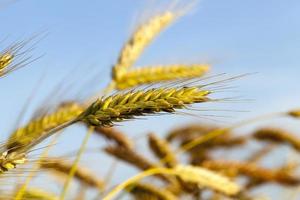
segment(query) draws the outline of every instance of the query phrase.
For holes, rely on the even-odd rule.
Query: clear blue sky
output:
[[[256,72],[258,73],[235,83],[239,92],[233,95],[253,99],[254,101],[241,104],[225,104],[226,108],[233,109],[245,109],[251,112],[239,115],[233,121],[263,113],[274,111],[279,111],[294,107],[300,107],[299,79],[300,71],[300,0],[228,0],[224,1],[216,0],[202,0],[196,7],[193,12],[182,18],[159,37],[144,53],[136,65],[142,65],[183,62],[195,62],[208,61],[214,64],[212,74],[225,72],[233,75]],[[95,71],[102,72],[94,82],[100,89],[108,82],[111,66],[115,62],[120,49],[123,43],[128,37],[139,20],[135,17],[146,11],[150,1],[132,0],[113,0],[109,1],[89,0],[53,0],[49,1],[31,0],[21,0],[2,8],[1,2],[8,2],[0,0],[0,10],[1,28],[0,39],[8,36],[8,41],[13,41],[19,38],[25,38],[37,32],[47,30],[50,34],[38,44],[34,55],[46,54],[42,58],[29,66],[5,78],[0,80],[1,91],[0,96],[2,104],[0,116],[1,139],[5,138],[13,127],[22,105],[41,77],[45,77],[38,92],[37,97],[28,110],[28,118],[35,107],[39,105],[39,100],[46,96],[54,85],[61,80],[66,73],[75,68],[79,68],[79,72],[74,77],[80,78],[72,85],[76,93],[84,83],[84,79],[95,75]],[[133,127],[140,127],[139,131],[143,133],[160,127],[162,123],[166,124],[165,129],[169,129],[173,124],[182,122],[183,117],[153,117],[146,121],[130,122],[123,125],[124,130],[131,131]],[[60,146],[69,145],[62,140]],[[130,136],[139,134],[135,131]],[[155,3],[150,4],[155,8]],[[67,80],[63,83],[68,84]]]

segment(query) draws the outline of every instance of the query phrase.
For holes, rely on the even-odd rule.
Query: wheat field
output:
[[[300,70],[297,52],[299,30],[300,4],[295,0],[257,1],[182,1],[113,1],[109,2],[91,1],[68,1],[0,0],[0,18],[3,24],[0,34],[0,76],[1,98],[0,195],[0,200],[97,200],[131,199],[136,200],[224,200],[300,199],[300,175],[298,170],[300,146],[299,126],[300,110],[298,86]]]

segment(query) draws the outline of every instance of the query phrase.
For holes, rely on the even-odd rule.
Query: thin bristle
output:
[[[35,35],[25,40],[16,42],[10,45],[0,52],[0,77],[7,75],[7,74],[25,66],[30,63],[34,61],[39,58],[32,58],[32,56],[28,54],[34,49],[34,45],[38,42],[38,36],[40,35]]]
[[[205,74],[209,70],[209,66],[204,64],[200,65],[195,64],[193,65],[178,65],[162,66],[144,67],[140,68],[132,69],[128,71],[119,79],[115,80],[117,90],[122,90],[142,85],[147,84],[151,84],[160,82],[173,81],[179,79],[194,78],[199,77]]]

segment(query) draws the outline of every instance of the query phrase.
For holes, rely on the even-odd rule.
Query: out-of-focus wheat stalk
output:
[[[66,175],[70,172],[73,165],[74,164],[65,161],[61,159],[47,157],[40,161],[40,168],[43,169],[48,170],[52,170],[56,172],[61,174]],[[87,169],[78,166],[74,174],[74,177],[81,183],[90,187],[96,188],[102,191],[104,187],[104,182],[98,178],[96,178],[94,174]]]
[[[258,140],[275,142],[276,143],[284,143],[292,146],[295,150],[300,151],[300,139],[296,136],[292,134],[285,130],[277,128],[264,128],[257,130],[252,136]]]
[[[268,169],[260,167],[255,164],[247,162],[230,161],[224,160],[207,160],[202,163],[202,166],[210,169],[217,170],[221,170],[232,169],[237,170],[238,174],[242,174],[251,178],[262,181],[267,182],[276,182],[280,184],[286,185],[295,186],[300,184],[300,178],[294,176],[290,174],[285,172],[284,170],[280,170]]]

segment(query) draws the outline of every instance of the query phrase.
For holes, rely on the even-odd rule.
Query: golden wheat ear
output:
[[[172,81],[180,79],[189,79],[203,76],[210,68],[208,64],[201,64],[183,65],[177,64],[179,65],[172,65],[150,66],[132,69],[127,71],[120,79],[115,79],[115,86],[117,90],[122,90],[138,86],[147,84],[151,84],[163,82]]]
[[[125,74],[129,67],[131,67],[135,62],[149,43],[165,28],[173,22],[176,18],[176,14],[167,10],[166,12],[159,14],[150,19],[145,23],[138,27],[129,40],[125,44],[121,51],[117,63],[113,67],[112,76],[114,80],[118,80]]]
[[[104,188],[104,182],[98,178],[96,178],[94,174],[87,169],[78,166],[74,176],[83,185],[98,189],[101,193]],[[61,159],[47,157],[47,158],[44,159],[40,161],[40,168],[43,169],[48,170],[52,170],[59,173],[64,175],[67,176],[71,170],[72,166],[72,163],[67,162]]]
[[[264,128],[257,130],[253,135],[253,137],[258,140],[269,141],[277,143],[287,144],[294,148],[296,151],[300,151],[300,139],[295,135],[285,130],[277,128]]]
[[[170,200],[174,200],[178,199],[172,193],[166,189],[164,189],[157,187],[157,186],[145,183],[133,183],[133,184],[128,186],[125,190],[128,190],[130,193],[136,200],[141,199],[151,199]]]
[[[200,89],[198,87],[166,88],[162,87],[160,88],[149,89],[147,90],[132,91],[122,94],[118,94],[114,95],[104,98],[99,99],[90,105],[81,115],[78,119],[85,122],[90,125],[95,126],[109,126],[116,122],[122,121],[128,119],[133,119],[134,117],[153,114],[161,112],[173,113],[177,109],[184,109],[185,106],[197,103],[202,103],[210,101],[210,100],[207,96],[212,92]]]
[[[41,56],[36,57],[34,58],[31,54],[33,50],[34,50],[37,43],[44,37],[45,37],[45,34],[36,34],[29,38],[24,40],[13,43],[4,49],[0,52],[0,77],[3,77],[12,72],[16,70],[26,66],[31,63],[40,58]]]
[[[129,68],[133,66],[136,61],[140,56],[144,50],[158,35],[160,33],[174,22],[180,17],[185,14],[194,6],[195,2],[185,3],[181,5],[177,3],[173,2],[172,5],[168,5],[164,10],[157,12],[142,23],[137,27],[128,40],[124,45],[120,53],[117,61],[115,65],[113,66],[112,75],[113,80],[120,80],[126,73]]]
[[[167,158],[164,163],[165,166],[171,168],[171,167],[175,167],[178,163],[176,157],[176,156],[169,145],[169,144],[167,141],[156,136],[156,135],[152,133],[148,135],[148,143],[150,148],[157,158],[162,159]]]
[[[52,113],[41,116],[31,120],[29,123],[22,127],[16,129],[10,136],[7,143],[7,149],[14,151],[21,149],[27,146],[40,137],[48,131],[65,123],[75,118],[82,112],[83,112],[83,108],[78,104],[72,102],[59,107],[57,110]]]

